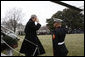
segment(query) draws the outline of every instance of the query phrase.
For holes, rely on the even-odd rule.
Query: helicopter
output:
[[[19,40],[16,34],[11,30],[1,25],[1,52],[3,52],[5,50],[13,51],[9,48],[11,47],[14,48],[14,49],[18,47],[18,42]],[[12,52],[8,53],[10,52],[7,53],[12,55]]]

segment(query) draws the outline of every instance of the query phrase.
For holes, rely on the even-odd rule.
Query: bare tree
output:
[[[8,10],[5,17],[2,23],[3,24],[7,27],[15,32],[16,32],[16,29],[19,22],[20,24],[21,19],[23,19],[23,14],[21,9],[20,9],[12,8],[14,9],[10,9],[9,12]]]

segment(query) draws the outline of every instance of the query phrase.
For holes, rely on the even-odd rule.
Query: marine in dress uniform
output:
[[[54,56],[67,56],[68,52],[67,48],[66,47],[64,42],[66,34],[66,31],[64,27],[63,29],[61,25],[63,20],[54,18],[54,29],[52,33],[52,35],[53,39],[52,37],[53,43],[53,52]]]

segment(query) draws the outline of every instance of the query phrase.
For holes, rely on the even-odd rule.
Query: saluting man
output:
[[[21,47],[20,52],[25,54],[27,56],[37,56],[45,53],[45,51],[42,45],[37,36],[37,35],[36,31],[39,30],[40,26],[41,28],[41,25],[38,20],[36,15],[32,15],[30,19],[27,23],[25,29],[25,38],[23,42]],[[36,25],[35,23],[36,21]],[[37,49],[36,50],[36,48],[37,48]]]
[[[52,34],[53,38],[52,37],[53,41],[53,52],[54,56],[67,56],[68,52],[67,48],[66,47],[64,42],[66,34],[66,32],[65,28],[62,28],[62,22],[63,20],[55,18],[53,18],[54,20],[54,22],[53,27],[54,25],[53,36]]]

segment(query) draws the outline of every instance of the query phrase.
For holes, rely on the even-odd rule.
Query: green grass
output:
[[[84,56],[84,34],[67,34],[65,41],[65,43],[69,51],[68,56]],[[50,35],[41,35],[39,36],[38,36],[42,44],[43,45],[46,52],[47,53],[40,56],[53,56],[53,52],[52,48],[53,50],[52,43],[52,36]],[[19,51],[21,47],[22,42],[24,38],[24,36],[19,36],[20,40],[19,43],[19,47],[15,49]],[[22,56],[18,54],[19,53],[14,52],[14,56]]]
[[[71,35],[67,35],[66,37],[66,41],[65,41],[68,49],[69,51],[68,56],[84,56],[84,35],[82,34],[75,34],[73,35],[72,33]]]

